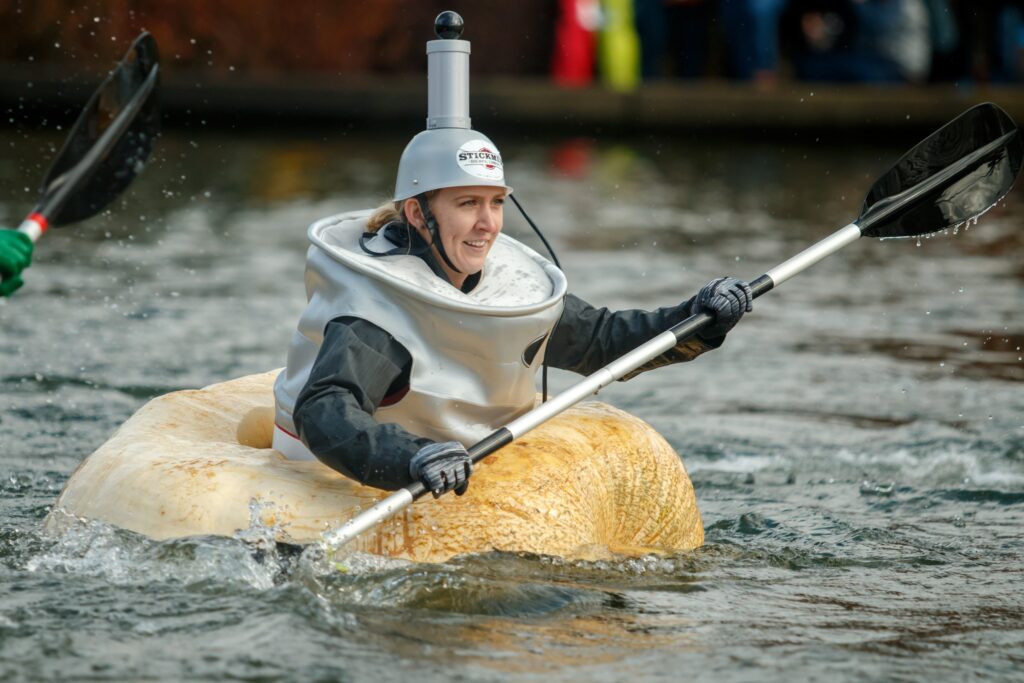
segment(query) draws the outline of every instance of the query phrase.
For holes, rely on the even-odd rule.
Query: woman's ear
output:
[[[414,227],[424,240],[429,243],[432,242],[429,231],[426,226],[426,220],[419,202],[414,198],[410,198],[405,200],[402,206],[403,213],[407,222]]]
[[[425,226],[425,219],[418,201],[414,198],[409,198],[404,201],[402,205],[403,214],[407,222],[417,228],[421,228]]]

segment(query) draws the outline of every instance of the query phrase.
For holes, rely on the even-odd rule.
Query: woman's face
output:
[[[438,259],[454,285],[460,288],[466,276],[482,270],[486,257],[503,226],[503,209],[506,193],[505,188],[485,186],[468,186],[466,187],[444,188],[429,200],[430,208],[438,223],[441,242],[449,259],[461,273],[452,272],[442,259]],[[425,223],[417,202],[407,199],[406,211],[415,226],[429,239],[424,227]]]

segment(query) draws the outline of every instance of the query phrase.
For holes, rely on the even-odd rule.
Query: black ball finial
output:
[[[442,39],[458,39],[462,34],[464,27],[464,23],[462,17],[457,13],[453,11],[443,11],[436,17],[434,26],[436,35]]]

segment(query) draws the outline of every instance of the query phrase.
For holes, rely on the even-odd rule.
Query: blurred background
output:
[[[1020,4],[977,0],[375,0],[0,0],[0,226],[16,226],[38,198],[38,185],[88,96],[143,28],[160,44],[164,130],[145,169],[123,195],[90,221],[45,234],[19,292],[0,302],[0,681],[384,681],[677,681],[682,671],[695,681],[1019,681],[1024,648],[1020,587],[1024,578],[1024,195],[1017,189],[976,223],[927,240],[861,241],[770,294],[714,354],[609,387],[600,398],[649,422],[681,454],[696,487],[708,544],[691,554],[581,563],[507,553],[472,556],[434,567],[372,563],[322,577],[250,546],[256,526],[229,540],[206,537],[158,542],[100,525],[86,525],[59,539],[43,533],[42,521],[78,464],[152,397],[280,367],[306,299],[303,283],[308,224],[327,215],[379,205],[389,197],[402,147],[426,124],[425,42],[439,10],[461,12],[472,47],[472,120],[502,149],[509,181],[560,257],[574,293],[599,307],[648,309],[677,303],[715,276],[755,277],[856,217],[870,184],[923,136],[976,102],[991,100],[1022,121]],[[543,251],[524,220],[508,207],[504,231]],[[555,371],[550,384],[559,392],[577,378]]]
[[[385,124],[422,117],[425,97],[425,41],[432,38],[432,19],[445,8],[459,11],[467,21],[464,37],[472,42],[473,113],[479,122],[516,125],[533,122],[569,127],[742,128],[750,125],[773,128],[934,126],[976,101],[993,98],[1013,114],[1022,111],[1019,85],[1024,67],[1024,3],[1019,0],[456,0],[307,0],[297,3],[225,0],[3,0],[0,4],[0,98],[12,122],[79,101],[142,28],[153,33],[163,53],[163,98],[172,123],[211,119],[237,125],[282,117]]]

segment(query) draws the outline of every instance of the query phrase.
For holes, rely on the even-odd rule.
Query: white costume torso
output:
[[[534,376],[542,361],[548,336],[561,315],[567,284],[561,271],[534,251],[507,236],[499,235],[488,255],[477,287],[465,294],[435,275],[420,257],[405,255],[375,257],[364,253],[358,244],[371,211],[361,211],[325,218],[310,226],[305,283],[309,302],[291,342],[286,368],[275,382],[276,424],[273,447],[291,459],[310,459],[314,457],[296,436],[292,413],[297,396],[306,383],[323,338],[325,324],[340,316],[352,316],[372,323],[392,335],[412,355],[409,392],[393,405],[379,408],[373,416],[378,423],[396,422],[411,433],[438,441],[457,440],[469,446],[533,407],[536,393]],[[375,251],[385,251],[394,246],[380,234],[367,245]]]

